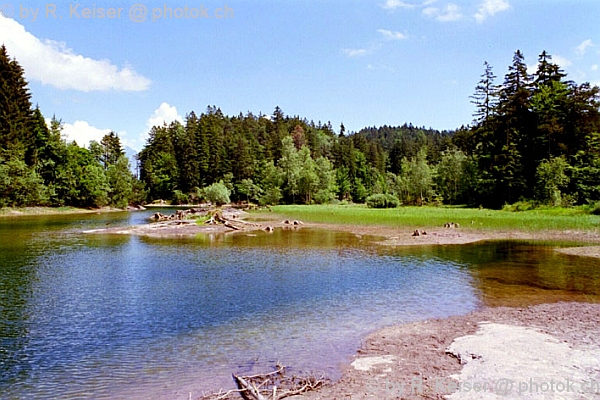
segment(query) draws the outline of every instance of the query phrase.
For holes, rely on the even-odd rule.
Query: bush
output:
[[[173,199],[172,203],[178,205],[188,204],[189,202],[189,196],[186,194],[179,190],[175,190],[173,194]]]
[[[539,202],[533,201],[520,201],[511,205],[507,204],[505,204],[502,208],[503,211],[516,212],[524,211],[528,211],[536,209],[540,206]]]
[[[590,210],[590,213],[594,215],[600,215],[600,202],[595,202],[597,203],[593,204]]]
[[[231,192],[223,182],[224,181],[220,181],[209,186],[204,189],[204,194],[207,200],[216,205],[219,206],[226,204],[230,202],[230,197]]]
[[[370,196],[366,198],[366,203],[369,208],[395,208],[400,205],[400,201],[395,196],[388,194],[375,194]]]
[[[259,203],[261,206],[270,205],[277,205],[283,196],[279,187],[273,187],[265,190],[263,195],[259,198]]]

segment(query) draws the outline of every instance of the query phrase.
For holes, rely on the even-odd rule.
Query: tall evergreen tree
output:
[[[32,105],[30,101],[31,95],[28,88],[28,84],[24,76],[24,70],[16,60],[11,60],[6,48],[3,44],[0,48],[0,149],[11,152],[12,155],[23,158],[27,165],[33,165],[35,157],[35,143]]]
[[[116,133],[111,131],[111,132],[103,136],[100,143],[102,150],[101,158],[101,162],[105,170],[109,168],[112,165],[116,164],[120,157],[125,155],[120,139]]]

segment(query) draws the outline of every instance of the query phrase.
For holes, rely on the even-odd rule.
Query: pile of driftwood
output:
[[[159,212],[156,212],[151,218],[152,220],[159,221],[166,221],[179,220],[179,221],[200,216],[207,215],[210,209],[206,208],[192,208],[185,210],[177,210],[175,214],[170,215],[166,215]]]
[[[262,225],[245,221],[238,219],[236,214],[226,215],[218,210],[212,214],[210,219],[204,223],[209,224],[222,224],[227,227],[234,230],[262,229]]]
[[[174,214],[170,215],[166,215],[159,212],[154,213],[150,220],[166,223],[164,224],[186,224],[188,219],[195,219],[199,217],[207,217],[208,219],[203,223],[211,225],[222,225],[232,230],[241,231],[256,230],[261,229],[272,233],[275,228],[271,225],[265,225],[244,221],[243,217],[248,214],[243,211],[232,208],[218,208],[211,206],[206,207],[198,207],[185,210],[179,210]],[[296,227],[305,224],[301,221],[295,220],[285,220],[281,224]]]
[[[224,392],[213,393],[202,396],[199,400],[232,400],[242,398],[246,400],[278,400],[318,389],[330,383],[330,379],[311,376],[302,377],[293,375],[289,376],[286,372],[286,368],[277,364],[275,371],[269,373],[249,376],[232,375],[238,388]]]

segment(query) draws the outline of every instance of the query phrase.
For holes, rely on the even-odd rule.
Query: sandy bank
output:
[[[578,247],[562,248],[556,250],[565,254],[581,256],[589,257],[600,258],[600,246],[587,246],[583,247]]]
[[[562,398],[567,399],[600,398],[600,388],[587,387],[587,383],[600,382],[600,337],[597,332],[600,321],[600,304],[576,303],[553,303],[524,308],[492,308],[462,316],[418,322],[386,328],[369,336],[351,364],[345,367],[342,379],[330,387],[295,398],[332,400],[341,399],[439,399]],[[554,392],[549,391],[553,381]]]

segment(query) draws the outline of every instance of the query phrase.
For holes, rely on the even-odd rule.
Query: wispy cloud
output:
[[[566,58],[559,55],[553,55],[552,58],[553,63],[557,65],[562,68],[567,68],[573,65],[572,61]]]
[[[493,16],[498,13],[508,10],[511,7],[507,0],[486,0],[481,3],[475,16],[477,23],[481,23],[485,21],[489,17]]]
[[[402,40],[407,39],[407,36],[401,32],[388,30],[384,29],[378,29],[377,32],[379,32],[385,39],[390,40]]]
[[[97,60],[77,54],[64,43],[48,40],[41,40],[26,30],[24,26],[14,20],[0,16],[0,37],[7,48],[10,55],[15,57],[24,68],[28,79],[61,89],[71,89],[85,92],[100,91],[144,91],[149,88],[151,81],[135,72],[130,66],[118,67],[114,65],[108,60]]]
[[[575,51],[577,55],[582,56],[586,54],[588,49],[595,46],[591,39],[586,39],[588,40],[585,40],[580,44],[576,47]]]
[[[432,7],[428,7],[423,10],[423,14],[429,17],[434,18],[439,21],[443,22],[447,22],[456,21],[462,19],[463,17],[459,6],[453,3],[449,3],[443,8]]]
[[[395,10],[399,8],[413,8],[416,6],[413,4],[407,3],[403,1],[399,0],[387,0],[380,6],[383,8],[389,10]]]
[[[363,56],[367,54],[367,50],[365,49],[351,49],[347,48],[342,50],[348,57],[359,57]]]
[[[367,70],[372,71],[378,71],[395,72],[395,70],[394,68],[387,65],[382,64],[378,65],[368,64],[366,68]]]

